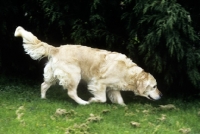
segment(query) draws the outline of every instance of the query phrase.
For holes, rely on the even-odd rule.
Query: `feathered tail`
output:
[[[17,37],[22,37],[23,39],[23,45],[25,52],[31,56],[31,58],[35,60],[40,59],[44,57],[51,57],[51,54],[56,52],[56,48],[44,42],[42,42],[35,36],[30,32],[27,31],[23,28],[19,26],[18,26],[15,31],[14,36]]]

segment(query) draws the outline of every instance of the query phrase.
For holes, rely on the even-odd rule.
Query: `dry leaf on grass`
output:
[[[165,110],[172,110],[177,108],[172,104],[168,104],[166,105],[160,105],[160,109]]]
[[[78,124],[74,124],[74,126],[67,128],[65,134],[79,133],[78,134],[80,133],[83,134],[89,134],[88,129],[89,131],[89,128],[87,124],[85,123],[83,123],[79,125]]]
[[[166,115],[164,114],[162,114],[160,118],[156,118],[161,121],[167,120],[166,119]]]
[[[57,120],[55,119],[61,117],[66,117],[66,119],[69,119],[67,118],[76,114],[74,110],[66,111],[66,109],[63,109],[59,108],[55,110],[57,111],[54,113],[55,114],[49,117],[53,120]]]
[[[61,116],[66,114],[66,112],[67,114],[66,109],[64,109],[58,108],[55,113],[55,116]]]
[[[17,114],[24,110],[24,106],[20,106],[16,111],[16,115]]]
[[[148,114],[149,112],[149,110],[144,110],[142,111],[144,114]]]
[[[102,118],[99,116],[95,116],[94,114],[90,114],[90,116],[87,120],[87,122],[97,122],[101,120]]]
[[[135,127],[140,127],[140,123],[132,121],[133,122],[130,122],[131,125]]]
[[[106,109],[107,110],[103,110],[102,113],[104,114],[110,112],[110,110]]]
[[[21,117],[25,114],[23,113],[17,113],[17,119],[20,120],[21,120]]]
[[[74,110],[66,111],[66,109],[64,109],[58,108],[55,113],[54,115],[56,116],[60,116],[65,115],[72,116],[76,114],[76,112]]]
[[[178,132],[184,133],[182,134],[187,134],[191,132],[191,129],[189,128],[182,128],[178,130],[180,131]]]
[[[20,120],[21,120],[22,116],[24,115],[23,110],[24,112],[24,106],[20,106],[16,111],[17,119]]]

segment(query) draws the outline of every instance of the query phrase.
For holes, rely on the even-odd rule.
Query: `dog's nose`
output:
[[[159,97],[155,100],[160,100],[161,98],[161,96],[157,96]]]
[[[161,97],[164,95],[157,89],[158,90],[156,90],[158,95]]]
[[[161,98],[163,95],[160,91],[159,94]]]

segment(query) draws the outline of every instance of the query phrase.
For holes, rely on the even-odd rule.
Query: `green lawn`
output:
[[[180,99],[167,99],[165,98],[159,101],[154,102],[141,98],[129,98],[129,102],[126,102],[127,106],[123,107],[118,105],[108,103],[100,104],[96,103],[84,106],[78,105],[71,99],[67,95],[66,91],[62,90],[62,88],[57,86],[52,87],[47,93],[47,99],[45,100],[40,99],[40,85],[35,83],[27,84],[23,83],[19,84],[7,84],[1,80],[0,91],[0,133],[3,134],[76,134],[140,134],[174,134],[187,133],[196,134],[200,133],[200,101],[193,101],[187,102]],[[168,104],[173,104],[176,108],[168,109],[163,109],[159,106]],[[84,97],[86,93],[81,93]],[[131,97],[125,95],[122,97]]]

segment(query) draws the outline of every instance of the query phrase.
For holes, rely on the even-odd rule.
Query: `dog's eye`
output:
[[[156,85],[152,87],[154,88],[158,87],[156,86]]]

